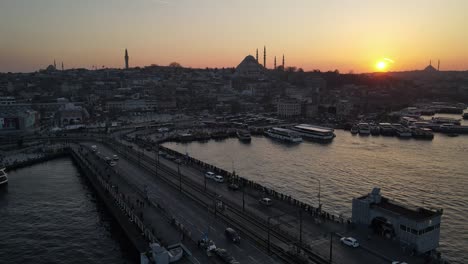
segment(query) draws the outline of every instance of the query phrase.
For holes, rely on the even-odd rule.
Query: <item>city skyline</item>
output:
[[[464,17],[463,10],[467,10],[468,2],[454,0],[450,1],[414,1],[407,3],[400,1],[384,4],[370,1],[357,5],[351,1],[296,1],[292,3],[279,1],[237,1],[233,3],[220,3],[208,0],[200,1],[179,0],[169,1],[143,0],[133,2],[107,0],[90,4],[80,2],[48,0],[43,2],[13,1],[2,1],[0,29],[3,35],[0,47],[0,72],[30,72],[46,68],[54,59],[65,64],[67,68],[88,68],[95,67],[124,68],[122,56],[124,49],[129,49],[131,67],[155,64],[164,66],[175,61],[186,67],[198,68],[235,67],[246,55],[253,55],[264,46],[268,48],[266,62],[268,68],[273,69],[275,55],[279,58],[284,54],[287,58],[287,66],[295,66],[308,71],[316,69],[324,71],[337,69],[341,72],[372,72],[380,70],[399,71],[423,69],[430,61],[441,61],[440,70],[468,70],[468,52],[465,48],[468,43],[468,33],[463,29]],[[378,66],[387,59],[393,62],[383,69]]]

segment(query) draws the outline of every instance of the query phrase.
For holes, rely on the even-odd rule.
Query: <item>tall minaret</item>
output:
[[[125,49],[125,58],[124,56],[125,60],[125,69],[128,69],[129,67],[129,58],[127,49]]]
[[[282,59],[282,65],[284,71],[285,64],[285,60],[284,53]]]
[[[62,72],[64,69],[64,65],[62,60],[61,67]]]
[[[264,62],[263,65],[264,63],[264,68],[266,68],[266,46],[264,46]]]
[[[277,66],[276,61],[276,55],[274,58],[274,68],[276,71]]]
[[[256,50],[256,60],[258,64],[258,47]]]
[[[54,67],[56,70],[56,60],[54,58]]]
[[[438,61],[438,65],[437,70],[440,71],[440,58]]]

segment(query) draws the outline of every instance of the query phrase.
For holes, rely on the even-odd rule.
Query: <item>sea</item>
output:
[[[90,184],[74,165],[71,159],[63,158],[8,172],[9,182],[6,186],[0,186],[0,263],[61,263],[65,264],[80,263],[113,263],[131,264],[138,263],[138,254],[119,226],[96,196]]]
[[[336,137],[329,145],[305,141],[294,145],[282,143],[262,136],[253,136],[251,143],[246,144],[235,138],[218,141],[182,143],[167,142],[163,145],[229,171],[234,171],[239,175],[271,188],[314,206],[318,205],[319,184],[322,208],[331,213],[345,217],[351,217],[352,199],[367,194],[375,187],[381,188],[381,193],[386,197],[404,204],[444,210],[442,219],[440,245],[442,256],[453,263],[467,263],[468,259],[468,171],[468,135],[461,135],[454,137],[436,133],[433,140],[401,139],[394,137],[352,135],[349,131],[335,130]],[[440,116],[461,118],[459,115],[436,115]],[[468,125],[467,120],[463,120],[461,125]]]

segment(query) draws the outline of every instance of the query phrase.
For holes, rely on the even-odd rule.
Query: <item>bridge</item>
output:
[[[343,223],[339,223],[338,219],[331,220],[316,208],[305,205],[289,197],[265,188],[259,188],[258,184],[228,173],[223,184],[207,179],[204,175],[207,169],[216,171],[220,169],[158,145],[140,148],[127,142],[104,135],[76,134],[63,137],[36,137],[24,138],[24,142],[47,141],[62,142],[79,167],[90,180],[98,194],[108,207],[139,252],[143,253],[147,251],[149,242],[156,242],[168,247],[181,244],[185,252],[184,261],[188,263],[220,263],[217,258],[207,256],[206,251],[197,245],[197,241],[206,236],[213,240],[218,247],[225,248],[241,263],[389,263],[389,258],[374,249],[364,247],[352,249],[339,244],[340,234],[348,233],[350,225]],[[240,233],[242,242],[238,245],[230,243],[224,236],[225,227],[232,227]],[[115,155],[120,156],[116,166],[110,167],[103,159]],[[273,198],[273,206],[265,206],[259,203],[259,199],[266,196]],[[234,191],[229,189],[227,184],[230,180],[239,183],[239,190]],[[163,156],[162,152],[178,157],[179,160],[170,159]],[[97,145],[98,153],[91,152],[91,145]]]

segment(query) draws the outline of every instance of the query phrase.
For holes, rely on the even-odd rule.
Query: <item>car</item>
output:
[[[240,237],[238,233],[232,228],[229,227],[225,229],[225,236],[230,240],[235,243],[240,243]]]
[[[97,146],[96,145],[92,145],[91,148],[92,152],[96,152],[97,150]]]
[[[231,254],[227,252],[227,250],[220,248],[216,248],[215,253],[224,263],[233,264],[239,264],[239,262],[233,258]]]
[[[213,172],[208,171],[208,172],[205,173],[205,177],[210,179],[214,179],[215,175]]]
[[[272,204],[272,200],[269,198],[263,197],[265,198],[261,198],[259,201],[260,203],[267,206],[271,206]]]
[[[340,240],[341,243],[348,246],[356,248],[359,247],[359,243],[358,242],[355,238],[351,237],[342,237]]]
[[[224,181],[224,177],[220,175],[216,175],[214,178],[215,181],[219,183],[223,183]]]
[[[103,159],[108,163],[111,161],[111,158],[107,156]]]
[[[182,160],[180,159],[176,159],[174,162],[178,164],[182,164]]]
[[[119,159],[118,155],[113,155],[112,159],[115,160],[119,160]]]
[[[108,164],[112,167],[113,167],[117,165],[118,164],[114,161],[112,161]]]
[[[234,190],[234,191],[239,189],[240,188],[238,184],[234,183],[232,183],[228,185],[228,189],[233,190]]]

